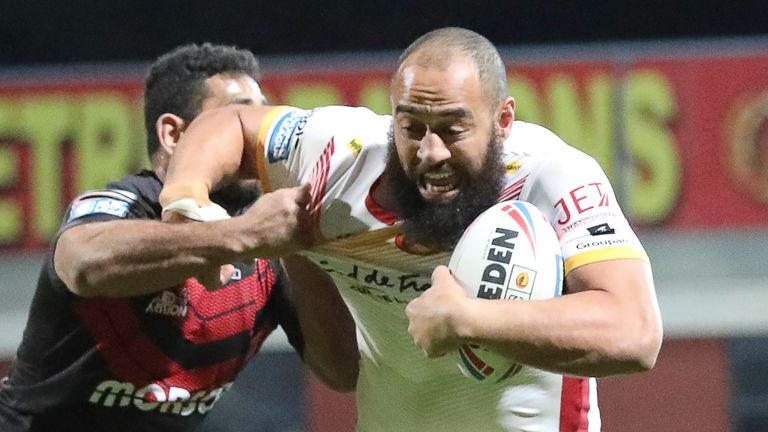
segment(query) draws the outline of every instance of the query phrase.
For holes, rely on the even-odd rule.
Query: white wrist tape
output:
[[[171,212],[178,213],[190,219],[203,222],[208,222],[229,219],[230,217],[226,210],[220,206],[214,203],[200,207],[195,200],[191,198],[184,198],[172,202],[163,207],[163,212]]]

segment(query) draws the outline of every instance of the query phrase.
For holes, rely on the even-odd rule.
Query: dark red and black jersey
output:
[[[42,269],[21,345],[8,377],[0,389],[0,428],[3,432],[68,430],[87,431],[187,431],[193,429],[227,389],[247,360],[258,351],[266,337],[280,324],[284,327],[292,344],[301,351],[302,342],[295,316],[286,299],[285,278],[278,263],[264,260],[237,264],[233,279],[221,289],[208,290],[191,277],[181,285],[148,295],[117,299],[79,297],[71,293],[55,273],[50,254]],[[110,184],[106,189],[86,193],[74,200],[65,217],[61,231],[79,224],[118,219],[159,219],[161,211],[158,198],[162,185],[152,172],[145,171]],[[232,213],[243,211],[250,202],[232,203],[221,202]]]

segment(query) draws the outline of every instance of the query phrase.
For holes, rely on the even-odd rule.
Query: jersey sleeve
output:
[[[366,108],[332,106],[308,110],[285,107],[278,107],[269,113],[259,130],[257,164],[264,189],[268,192],[283,187],[291,187],[310,182],[314,189],[328,190],[346,174],[359,154],[361,149],[356,143],[371,142],[380,139],[381,131],[389,131],[389,117],[378,115]]]
[[[339,222],[342,218],[338,214],[330,215],[331,209],[354,208],[358,203],[344,201],[350,199],[350,190],[363,188],[367,181],[378,174],[371,171],[371,164],[364,163],[372,158],[384,163],[391,121],[389,116],[379,115],[366,108],[331,106],[309,111],[285,107],[279,107],[270,112],[262,124],[259,134],[256,162],[264,191],[269,192],[280,188],[311,184],[311,200],[309,208],[313,226],[317,234],[329,238],[344,234],[348,228]],[[355,200],[364,195],[355,194]]]
[[[54,253],[61,234],[69,228],[88,223],[126,219],[146,218],[153,210],[135,193],[127,190],[119,189],[104,189],[85,192],[74,199],[65,213],[61,226],[51,242],[51,247],[46,260],[45,271],[53,289],[62,292],[68,292],[66,287],[56,272],[54,262]]]
[[[73,200],[65,214],[60,233],[73,226],[92,222],[125,219],[144,218],[149,209],[144,206],[137,195],[130,191],[118,189],[105,189],[85,192]]]
[[[565,262],[565,274],[584,264],[614,259],[629,258],[649,260],[642,246],[621,210],[609,180],[597,162],[586,154],[574,150],[567,157],[549,158],[533,173],[523,192],[528,192],[528,200],[544,212],[555,230],[560,242]]]

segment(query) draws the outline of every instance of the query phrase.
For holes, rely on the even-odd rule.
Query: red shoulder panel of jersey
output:
[[[117,378],[141,385],[153,382],[190,389],[209,388],[232,380],[249,356],[256,353],[267,336],[277,325],[262,313],[275,284],[275,273],[268,263],[259,260],[256,273],[215,291],[208,291],[194,279],[190,279],[177,289],[163,291],[155,295],[132,299],[77,299],[74,306],[84,326],[91,334],[109,370]],[[258,316],[263,316],[267,321],[257,322]]]

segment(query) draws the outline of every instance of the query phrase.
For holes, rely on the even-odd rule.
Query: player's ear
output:
[[[500,131],[503,138],[507,138],[510,134],[511,128],[515,118],[515,100],[511,97],[507,97],[503,102],[501,108],[498,119],[498,126]]]
[[[168,155],[173,155],[176,145],[187,126],[187,123],[180,117],[174,114],[168,113],[164,113],[156,120],[156,131],[158,138],[160,144]]]

